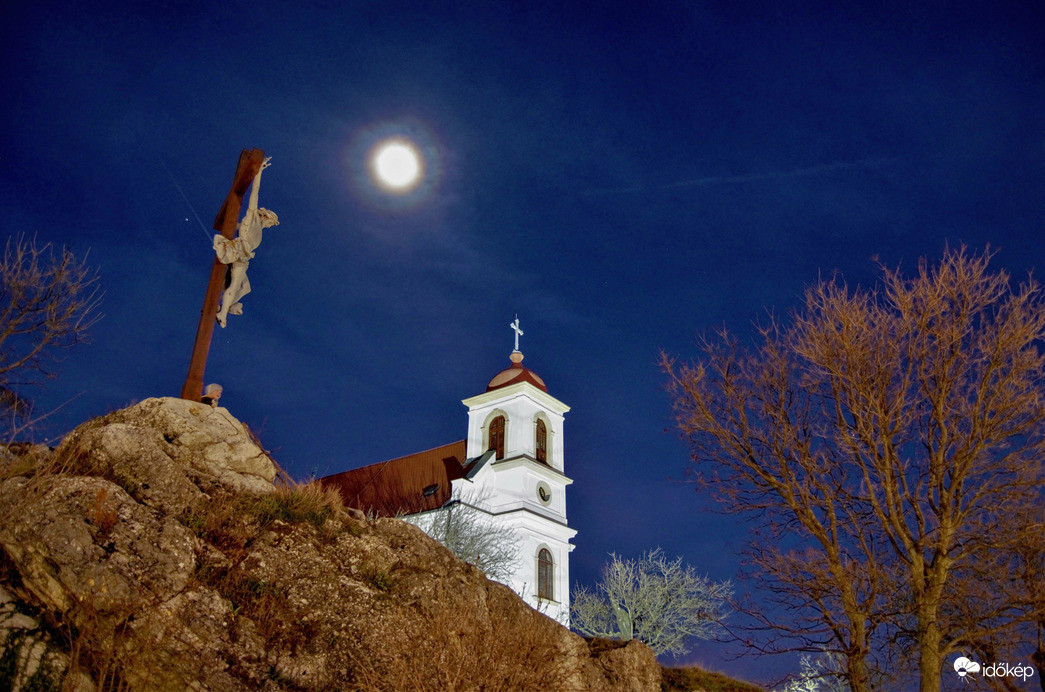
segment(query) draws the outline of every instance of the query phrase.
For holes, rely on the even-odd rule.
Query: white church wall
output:
[[[463,401],[468,410],[467,458],[480,458],[490,447],[489,433],[491,422],[498,416],[505,417],[504,454],[501,459],[490,459],[469,478],[454,481],[454,496],[489,513],[491,521],[516,532],[519,549],[518,565],[508,583],[529,604],[564,624],[569,622],[569,554],[573,547],[570,542],[577,532],[566,525],[565,487],[573,482],[564,474],[563,420],[570,407],[528,382],[520,382],[492,390]],[[539,599],[538,594],[538,555],[542,548],[552,555],[553,572],[552,599]],[[537,462],[537,419],[543,420],[546,430],[546,463]]]
[[[564,532],[554,535],[550,535],[527,523],[524,517],[519,526],[520,532],[526,536],[521,549],[521,566],[514,579],[522,591],[524,599],[536,608],[565,624],[568,624],[569,608],[569,584],[568,555],[572,547],[568,542],[574,531]],[[552,600],[542,600],[538,598],[538,555],[541,549],[546,549],[551,553],[553,565]]]
[[[512,577],[507,584],[511,588],[533,607],[564,624],[569,624],[569,580],[568,555],[572,548],[569,541],[576,532],[566,527],[536,518],[528,512],[520,511],[491,516],[492,520],[514,531],[519,539],[519,553],[517,566]],[[543,547],[552,554],[553,571],[552,600],[545,600],[538,598],[538,554]]]
[[[490,465],[480,471],[473,480],[460,479],[454,483],[456,497],[489,513],[491,522],[515,532],[519,543],[519,562],[508,585],[531,605],[563,623],[568,625],[569,605],[569,581],[568,556],[573,547],[569,542],[577,532],[565,524],[565,485],[571,481],[564,476],[550,481],[551,472],[543,470],[534,462],[527,460],[505,462],[513,466],[503,470]],[[552,554],[554,568],[553,599],[545,602],[538,598],[538,553],[543,546]],[[541,482],[551,491],[551,502],[545,507],[536,492]]]
[[[506,420],[505,439],[505,459],[524,455],[536,459],[536,420],[538,415],[544,417],[548,430],[548,465],[562,472],[563,468],[563,415],[570,409],[561,402],[525,382],[489,392],[462,401],[469,409],[469,426],[467,448],[467,457],[476,458],[488,449],[488,434],[490,422],[498,415],[504,415]]]
[[[518,458],[499,462],[490,462],[472,478],[455,481],[455,497],[483,506],[489,512],[499,514],[524,509],[555,522],[565,524],[567,520],[566,513],[565,489],[573,480],[556,473],[529,459]]]

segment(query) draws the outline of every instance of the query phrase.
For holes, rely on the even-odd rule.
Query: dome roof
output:
[[[543,379],[531,370],[521,365],[523,354],[518,351],[513,351],[510,357],[512,365],[496,374],[486,388],[487,392],[522,382],[528,382],[544,392],[548,391]]]

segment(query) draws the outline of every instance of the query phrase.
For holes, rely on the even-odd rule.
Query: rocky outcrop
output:
[[[584,640],[529,607],[505,586],[490,581],[415,527],[395,519],[366,520],[358,513],[341,509],[335,496],[315,487],[273,487],[276,467],[229,412],[175,399],[152,399],[79,426],[53,455],[38,453],[35,465],[17,454],[0,460],[0,626],[0,686],[28,689],[64,678],[67,688],[87,690],[121,686],[137,690],[513,689],[659,690],[659,668],[650,649],[640,644],[590,650]]]
[[[33,484],[26,478],[14,478],[0,485],[0,507],[17,507],[19,511],[6,516],[0,532],[0,542],[9,560],[16,565],[24,588],[43,609],[71,614],[72,624],[82,628],[86,623],[76,617],[81,612],[122,621],[153,602],[165,600],[185,589],[196,568],[193,533],[174,518],[135,502],[117,485],[98,477],[54,477],[43,477]]]
[[[81,425],[63,441],[61,452],[79,463],[79,469],[112,478],[141,503],[178,513],[212,489],[218,488],[240,492],[271,493],[278,469],[271,458],[260,448],[244,425],[225,409],[174,398],[154,398]]]

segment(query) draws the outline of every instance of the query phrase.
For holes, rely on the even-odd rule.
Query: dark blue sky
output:
[[[150,396],[177,395],[184,379],[212,256],[209,234],[242,148],[259,147],[274,159],[263,180],[260,202],[280,215],[250,265],[245,314],[215,333],[206,379],[225,385],[223,404],[252,427],[292,476],[325,475],[464,438],[467,415],[459,400],[481,392],[513,348],[510,320],[519,315],[526,362],[568,406],[565,441],[570,523],[579,530],[571,564],[574,580],[592,584],[609,551],[631,556],[658,545],[718,579],[734,577],[744,528],[702,510],[709,500],[668,479],[683,478],[689,454],[672,431],[657,353],[694,354],[696,334],[725,324],[744,333],[766,307],[793,308],[805,285],[838,269],[853,284],[874,281],[873,255],[890,266],[938,256],[946,243],[1000,248],[996,263],[1019,274],[1045,268],[1045,10],[1040,3],[735,3],[731,2],[461,3],[439,10],[434,2],[220,3],[19,3],[1,10],[0,202],[6,234],[28,233],[91,254],[107,294],[92,344],[69,351],[60,379],[34,394],[42,411],[79,395],[42,424],[39,437],[60,435],[78,422]],[[384,134],[409,134],[426,150],[430,174],[421,192],[403,201],[379,195],[363,173],[366,147]],[[719,647],[702,646],[688,659],[737,672],[751,664],[724,661]]]

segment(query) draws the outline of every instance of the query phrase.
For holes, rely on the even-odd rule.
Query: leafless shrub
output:
[[[486,512],[479,508],[488,498],[478,497],[465,502],[455,498],[439,509],[415,515],[403,516],[404,520],[421,528],[425,533],[445,546],[460,559],[478,568],[491,579],[507,584],[515,572],[519,557],[519,541],[512,528],[496,521]]]
[[[584,636],[628,640],[634,638],[645,643],[658,655],[665,653],[679,655],[689,651],[689,640],[696,638],[709,638],[726,615],[725,604],[732,595],[730,582],[714,582],[698,574],[694,568],[684,565],[681,558],[669,561],[659,548],[646,552],[639,560],[624,559],[614,554],[603,569],[602,578],[593,593],[584,587],[577,587],[572,595],[571,626]]]
[[[59,351],[85,341],[90,327],[102,317],[97,311],[102,297],[96,272],[67,248],[55,249],[50,243],[38,245],[35,237],[18,236],[8,238],[0,263],[0,412],[18,422],[30,416],[32,405],[17,389],[55,377]]]

